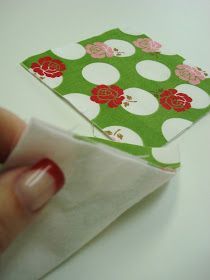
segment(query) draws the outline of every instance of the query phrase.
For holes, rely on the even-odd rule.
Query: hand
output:
[[[55,163],[48,159],[43,159],[30,168],[30,166],[26,166],[0,173],[0,253],[2,253],[11,243],[22,230],[37,216],[41,209],[49,200],[64,184],[64,177],[63,173]],[[15,146],[26,126],[24,122],[14,115],[7,111],[0,108],[0,162],[3,163],[7,158]]]

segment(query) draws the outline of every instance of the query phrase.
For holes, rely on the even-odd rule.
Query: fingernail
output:
[[[65,179],[63,173],[59,167],[52,161],[48,159],[43,159],[37,163],[24,173],[18,180],[15,190],[17,196],[19,200],[28,210],[32,211],[36,211],[45,205],[57,192],[59,190],[63,187]]]

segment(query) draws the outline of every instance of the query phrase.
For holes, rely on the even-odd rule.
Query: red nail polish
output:
[[[52,196],[56,194],[56,192],[62,188],[65,182],[65,178],[63,173],[56,163],[49,159],[45,158],[38,162],[24,173],[19,179],[16,185],[15,191],[18,198],[21,203],[27,208],[31,211],[35,211],[39,209],[45,205]]]
[[[61,169],[60,169],[56,163],[51,160],[47,158],[45,158],[43,159],[32,166],[31,170],[43,170],[43,172],[46,172],[54,178],[55,182],[56,191],[59,191],[63,186],[65,182],[65,178],[63,173]]]

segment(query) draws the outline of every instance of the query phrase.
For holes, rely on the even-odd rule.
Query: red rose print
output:
[[[165,109],[169,110],[173,109],[178,112],[186,111],[187,110],[191,108],[191,104],[192,100],[188,95],[183,93],[179,93],[176,89],[167,89],[160,94],[160,103]]]
[[[116,85],[106,86],[108,85],[100,85],[92,89],[92,96],[89,98],[93,101],[97,103],[104,104],[106,103],[110,108],[115,108],[122,104],[122,102],[124,99],[124,93],[122,89]]]
[[[47,56],[46,57],[40,58],[38,61],[31,64],[31,68],[32,68],[34,72],[38,73],[40,76],[44,76],[52,78],[59,77],[63,75],[63,71],[66,70],[66,66],[60,60],[51,58],[52,57]]]

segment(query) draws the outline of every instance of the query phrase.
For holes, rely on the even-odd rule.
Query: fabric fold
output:
[[[141,159],[101,143],[90,143],[75,137],[68,132],[59,129],[37,120],[31,120],[22,137],[5,164],[5,169],[34,163],[42,158],[47,157],[56,162],[64,171],[66,178],[66,186],[49,204],[43,211],[39,217],[12,245],[1,258],[1,280],[11,280],[15,279],[28,280],[38,279],[57,266],[92,239],[123,213],[150,193],[170,180],[176,172],[153,167]]]

